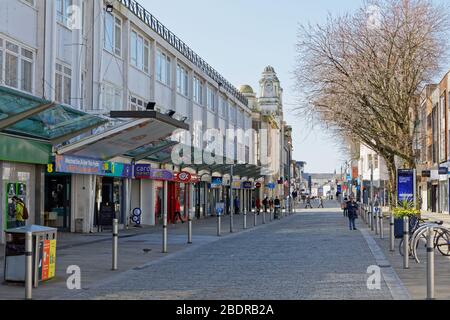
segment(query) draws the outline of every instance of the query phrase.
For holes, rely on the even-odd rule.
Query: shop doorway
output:
[[[44,207],[45,207],[43,220],[41,222],[45,226],[58,228],[59,230],[66,231],[70,230],[71,224],[71,175],[46,175],[45,180],[45,200]]]
[[[99,227],[112,226],[112,219],[117,218],[122,225],[125,221],[124,203],[123,199],[124,199],[123,183],[121,179],[106,177],[97,177],[96,190],[95,219],[94,224]]]
[[[438,185],[432,185],[431,192],[431,211],[433,212],[437,212],[438,208],[437,208],[438,190]]]

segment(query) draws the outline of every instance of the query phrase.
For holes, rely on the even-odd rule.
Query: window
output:
[[[3,46],[4,42],[0,38],[0,81],[4,81],[5,85],[31,93],[32,93],[33,79],[33,63],[34,56],[33,52],[9,41],[5,41],[5,47]],[[3,69],[5,73],[3,77]]]
[[[225,118],[228,110],[228,103],[225,97],[219,96],[219,112],[220,116]]]
[[[161,82],[169,86],[170,86],[170,73],[171,69],[170,58],[164,53],[159,50],[157,50],[156,63],[156,79]]]
[[[110,13],[105,13],[104,38],[104,48],[110,52],[119,56],[121,56],[121,36],[122,24],[121,20]]]
[[[234,123],[236,120],[236,109],[234,104],[229,104],[229,120]]]
[[[131,95],[130,96],[130,110],[133,111],[140,111],[145,110],[144,104],[144,100],[135,96]]]
[[[149,41],[133,30],[131,33],[130,56],[131,64],[137,68],[145,72],[145,73],[149,73],[149,64],[150,46]]]
[[[194,75],[193,82],[193,101],[200,105],[203,105],[203,85],[200,79],[195,76]]]
[[[379,167],[379,158],[378,154],[376,154],[372,157],[374,157],[374,169],[378,169]]]
[[[371,169],[373,164],[372,159],[372,154],[368,154],[368,166],[367,166],[369,170]]]
[[[71,105],[71,69],[58,63],[56,64],[55,85],[56,83],[55,90],[55,100],[61,103]]]
[[[181,65],[177,64],[177,92],[185,96],[188,96],[188,74],[187,70],[183,67]]]
[[[72,0],[56,0],[57,20],[59,22],[65,24],[63,25],[67,25],[68,19],[69,18],[68,9],[72,4]],[[27,2],[34,2],[31,0],[27,0]]]
[[[103,109],[112,110],[122,110],[122,92],[121,88],[115,86],[110,84],[104,84],[103,87]]]
[[[216,95],[214,89],[213,89],[208,86],[207,85],[206,93],[207,95],[206,104],[209,110],[214,111],[215,111],[215,101]]]

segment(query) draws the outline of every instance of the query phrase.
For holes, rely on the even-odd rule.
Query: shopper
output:
[[[354,201],[354,197],[350,195],[350,199],[347,203],[347,211],[349,222],[349,226],[350,230],[357,230],[355,224],[355,220],[356,220],[358,216],[357,212],[358,208],[358,204]]]
[[[15,195],[12,199],[13,202],[15,207],[15,223],[16,227],[21,227],[26,225],[26,221],[28,218],[28,211],[24,203],[21,199],[16,196]]]
[[[274,210],[275,215],[275,219],[278,219],[279,217],[280,212],[281,208],[281,204],[280,200],[277,195],[274,201],[274,205],[275,211]]]

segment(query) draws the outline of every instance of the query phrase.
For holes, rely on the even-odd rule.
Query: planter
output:
[[[394,237],[398,239],[403,238],[403,218],[395,218],[394,221]],[[417,218],[415,217],[410,217],[409,223],[409,227],[410,233],[415,224]]]

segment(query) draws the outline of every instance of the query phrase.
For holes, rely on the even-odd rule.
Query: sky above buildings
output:
[[[312,130],[310,124],[294,110],[298,101],[294,87],[295,82],[292,72],[295,68],[297,31],[299,24],[324,22],[328,14],[337,14],[353,11],[362,5],[363,0],[226,0],[169,0],[165,1],[147,0],[138,0],[143,6],[226,78],[237,87],[242,84],[249,84],[259,94],[259,80],[265,66],[272,65],[277,73],[284,91],[283,99],[285,120],[293,129],[294,160],[307,161],[306,172],[338,172],[346,157],[341,151],[336,140],[317,125]]]

